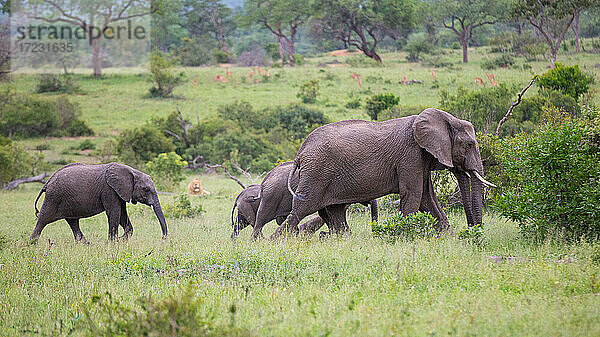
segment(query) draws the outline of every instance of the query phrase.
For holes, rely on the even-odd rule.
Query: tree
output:
[[[346,47],[354,46],[369,57],[381,63],[381,58],[376,51],[378,42],[385,36],[389,36],[395,40],[398,36],[397,30],[401,29],[406,30],[412,29],[415,25],[415,16],[417,5],[415,0],[324,0],[319,3],[316,19],[323,28],[325,33],[333,36],[344,43]]]
[[[10,25],[10,0],[0,0],[0,79],[5,74],[10,72],[10,62],[12,53],[14,48],[11,43],[10,33],[9,29]]]
[[[26,2],[25,14],[31,18],[44,21],[50,23],[66,23],[81,28],[87,36],[92,47],[92,61],[93,73],[95,77],[102,77],[101,50],[101,42],[102,38],[109,28],[110,24],[120,21],[125,21],[151,14],[152,10],[147,0],[128,0],[124,1],[116,0],[105,0],[101,1],[87,0],[76,1],[66,0],[40,0],[36,1]],[[158,4],[158,0],[152,4]]]
[[[459,38],[463,53],[463,62],[468,63],[468,45],[472,38],[474,30],[482,26],[494,24],[502,20],[507,4],[502,1],[472,0],[467,1],[461,0],[433,0],[431,4],[434,13],[435,21],[440,22],[441,27],[448,29],[455,33]]]
[[[543,38],[549,47],[549,54],[551,66],[554,67],[558,51],[565,38],[568,31],[574,21],[584,9],[592,6],[598,0],[514,0],[511,7],[511,14],[526,19]]]
[[[187,34],[184,28],[184,20],[181,15],[184,9],[184,4],[182,0],[161,0],[155,8],[155,10],[152,14],[152,38],[153,48],[157,48],[163,52],[168,53],[171,46],[179,44],[180,40]]]
[[[313,0],[248,0],[244,6],[245,15],[240,17],[239,21],[241,26],[246,27],[256,23],[262,24],[267,29],[276,36],[280,49],[280,54],[283,64],[285,57],[285,50],[287,49],[289,64],[292,68],[295,64],[294,60],[296,35],[300,26],[310,17],[313,12]]]
[[[192,36],[198,37],[209,33],[219,43],[220,47],[223,52],[229,53],[226,38],[231,35],[236,28],[232,15],[232,10],[218,0],[186,0],[184,8],[184,14],[186,27]]]

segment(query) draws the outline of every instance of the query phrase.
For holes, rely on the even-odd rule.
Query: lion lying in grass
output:
[[[202,184],[200,180],[197,178],[193,178],[195,179],[191,180],[188,186],[189,194],[194,195],[209,195],[210,193],[202,188]]]

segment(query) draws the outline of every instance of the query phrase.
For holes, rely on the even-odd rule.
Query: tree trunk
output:
[[[94,77],[98,77],[96,78],[102,77],[101,54],[101,35],[92,39],[92,59],[93,73]]]
[[[279,46],[280,58],[281,58],[282,66],[286,65],[285,64],[285,55],[282,38],[281,39],[281,35],[277,35],[278,42]]]
[[[577,13],[574,19],[573,25],[573,29],[575,36],[575,47],[576,53],[579,53],[580,51],[580,47],[579,28],[579,21],[580,15],[581,14]]]
[[[465,35],[464,33],[460,38],[461,38],[461,42],[463,55],[463,63],[468,63],[468,40]]]
[[[288,54],[290,67],[295,67],[295,59],[294,61],[295,48],[294,43],[295,45],[295,39],[296,29],[292,27],[290,34],[290,38],[288,41]]]
[[[551,68],[554,69],[557,56],[559,46],[561,45],[559,43],[558,46],[555,48],[551,46],[550,45],[549,51],[550,55]]]
[[[367,48],[362,47],[365,49],[361,49],[366,56],[373,59],[378,62],[382,62],[382,60],[375,50],[370,50]]]

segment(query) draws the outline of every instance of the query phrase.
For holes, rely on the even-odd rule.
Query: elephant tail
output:
[[[291,184],[292,178],[298,169],[299,165],[296,161],[295,164],[294,169],[290,171],[287,182],[287,187],[293,198],[298,200],[301,201],[305,201],[306,199],[305,197],[300,194],[296,194],[293,190],[291,186]]]
[[[36,218],[38,217],[39,213],[39,211],[37,207],[37,203],[40,197],[46,190],[46,185],[44,185],[40,191],[34,203],[35,213]]]

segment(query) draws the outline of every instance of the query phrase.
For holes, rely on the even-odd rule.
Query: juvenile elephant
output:
[[[107,216],[109,225],[108,238],[113,241],[117,236],[119,224],[124,228],[123,238],[128,239],[134,232],[126,210],[126,201],[134,204],[138,202],[152,206],[161,226],[163,238],[167,237],[167,227],[156,190],[152,180],[147,174],[125,165],[114,163],[98,165],[87,165],[79,163],[75,163],[64,166],[54,173],[38,194],[35,203],[36,214],[38,218],[36,226],[30,237],[31,242],[35,242],[46,225],[60,219],[65,219],[70,226],[77,242],[87,242],[79,227],[79,219],[93,216],[105,211]],[[46,193],[40,212],[37,208],[37,202],[44,191]]]
[[[298,152],[288,179],[293,198],[292,209],[286,220],[270,238],[276,238],[288,232],[297,234],[302,228],[298,228],[298,223],[309,214],[324,209],[330,214],[335,230],[342,232],[348,230],[344,204],[367,201],[392,193],[397,193],[401,196],[400,209],[404,215],[421,210],[429,212],[438,220],[438,230],[443,231],[449,228],[448,220],[436,198],[431,180],[431,170],[448,169],[457,177],[468,224],[472,225],[482,222],[483,185],[494,186],[483,178],[484,173],[480,154],[473,127],[470,122],[458,119],[446,112],[430,108],[417,115],[380,122],[357,120],[347,120],[325,125],[316,129],[305,139]],[[295,179],[299,181],[293,189]]]
[[[239,231],[249,225],[254,227],[252,235],[252,239],[257,239],[262,236],[262,229],[265,224],[275,219],[280,226],[289,214],[292,208],[292,195],[288,187],[288,178],[294,167],[294,162],[289,161],[281,164],[274,168],[266,175],[258,189],[253,185],[249,187],[240,194],[236,200],[239,201],[238,220],[242,209],[242,202],[247,200],[250,204],[245,207],[248,211],[244,213],[245,218],[250,220],[242,227],[241,222],[234,226],[233,238],[237,235]],[[321,212],[319,217],[313,218],[305,224],[305,228],[310,229],[310,234],[314,233],[325,223],[329,223],[329,219],[326,213]],[[362,204],[371,205],[371,212],[373,221],[377,221],[377,204],[375,200]],[[292,178],[291,184],[296,187],[297,181]],[[246,193],[247,189],[252,191]],[[255,194],[259,192],[258,196]]]

